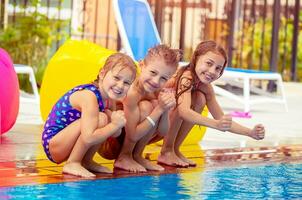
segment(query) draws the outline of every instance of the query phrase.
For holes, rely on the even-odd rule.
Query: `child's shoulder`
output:
[[[76,92],[84,90],[96,91],[99,89],[93,84],[83,84],[75,86],[68,91],[67,91],[65,95],[67,94],[71,94]]]
[[[92,101],[99,100],[101,99],[101,95],[97,87],[93,84],[84,84],[76,86],[70,90],[72,94],[71,97],[71,98],[75,98],[79,101],[87,102],[87,101],[91,102]]]
[[[92,83],[88,83],[90,84],[83,84],[75,86],[72,90],[82,90],[86,89],[94,91],[98,89],[97,86],[96,86]]]
[[[205,95],[208,101],[211,97],[212,99],[215,95],[215,92],[212,84],[208,83],[210,84],[206,84],[200,83],[199,85],[198,83],[198,88],[204,95],[205,93]]]
[[[188,86],[192,84],[193,78],[192,72],[189,70],[184,70],[184,71],[180,77],[180,83],[181,85],[185,85]]]
[[[139,91],[138,90],[137,86],[133,85],[132,85],[128,91],[127,96],[125,98],[126,101],[131,101],[133,104],[133,102],[137,102],[141,99],[141,95]]]
[[[181,76],[181,78],[185,78],[192,79],[193,76],[191,71],[187,69],[186,68]]]

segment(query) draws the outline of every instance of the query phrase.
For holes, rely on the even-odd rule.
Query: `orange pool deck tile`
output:
[[[40,142],[42,126],[26,125],[16,125],[13,130],[6,134],[0,136],[0,187],[8,187],[20,185],[40,184],[66,182],[86,180],[85,178],[81,178],[66,174],[62,174],[62,165],[57,165],[49,161],[46,157]],[[156,175],[171,173],[183,173],[195,171],[202,171],[206,169],[240,165],[241,164],[258,164],[270,162],[291,161],[302,162],[302,145],[297,145],[273,147],[240,148],[232,149],[228,149],[210,150],[204,151],[200,149],[198,145],[182,146],[182,150],[183,154],[197,163],[197,167],[183,168],[177,168],[168,166],[164,166],[165,170],[161,172],[133,173],[117,169],[113,169],[113,174],[104,174],[98,173],[95,179],[106,179],[133,176]],[[160,146],[155,145],[147,147],[145,156],[153,162],[155,162],[160,150]],[[113,161],[109,161],[102,158],[96,154],[95,160],[103,165],[112,169],[113,165]]]

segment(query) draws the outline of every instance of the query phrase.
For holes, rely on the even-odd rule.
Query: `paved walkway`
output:
[[[224,132],[218,131],[214,129],[208,129],[201,143],[203,149],[213,149],[222,148],[243,147],[268,146],[276,146],[284,144],[302,144],[302,83],[285,83],[285,89],[289,112],[286,112],[283,105],[271,103],[263,104],[252,106],[252,118],[233,118],[233,120],[250,127],[258,123],[262,123],[266,129],[266,136],[264,140],[260,141],[256,141],[246,137]],[[42,127],[43,122],[40,117],[39,105],[35,103],[22,102],[20,106],[20,112],[17,120],[17,124],[27,124],[41,125]],[[217,98],[225,113],[237,110],[242,110],[242,106],[224,97],[217,96]]]
[[[266,129],[266,136],[264,140],[260,141],[256,141],[243,136],[239,136],[234,134],[221,132],[213,129],[208,129],[201,143],[204,149],[215,148],[219,148],[252,146],[274,146],[286,144],[302,144],[302,83],[289,83],[285,83],[285,89],[289,112],[286,112],[283,105],[271,103],[263,104],[252,106],[251,113],[253,117],[249,119],[245,118],[233,118],[233,120],[252,128],[256,123],[262,123]],[[242,106],[223,97],[217,96],[218,101],[226,113],[236,110],[240,110]]]
[[[183,146],[181,150],[186,156],[195,161],[198,165],[194,168],[183,169],[164,166],[166,171],[160,172],[148,172],[147,175],[158,175],[164,173],[175,173],[195,171],[199,171],[211,168],[239,165],[276,162],[294,161],[301,161],[302,153],[302,142],[301,135],[302,129],[301,116],[302,84],[287,83],[286,88],[289,106],[289,113],[284,113],[282,106],[270,104],[256,107],[252,112],[253,117],[250,119],[241,119],[235,120],[246,125],[252,125],[258,122],[262,122],[266,126],[267,132],[267,136],[264,141],[254,142],[244,137],[208,129],[204,138],[201,143],[202,148],[207,151],[202,151],[198,145],[191,145]],[[42,148],[41,143],[41,134],[43,123],[40,117],[38,104],[22,102],[18,119],[14,127],[7,133],[0,137],[0,187],[31,184],[53,183],[71,181],[79,181],[83,179],[76,177],[62,174],[62,165],[57,165],[48,161]],[[113,175],[101,174],[97,174],[97,179],[122,177],[127,176],[139,176],[147,174],[135,174],[115,169]],[[155,163],[160,149],[159,145],[147,146],[146,151],[148,158]],[[238,108],[232,107],[233,103],[228,100],[218,97],[224,109],[228,112]],[[112,169],[112,161],[105,160],[96,154],[95,160]]]

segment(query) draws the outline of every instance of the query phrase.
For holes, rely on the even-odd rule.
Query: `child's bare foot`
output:
[[[164,152],[166,153],[161,153],[158,158],[158,163],[172,166],[179,167],[188,167],[189,165],[189,164],[185,162],[181,159],[173,152]]]
[[[91,161],[83,163],[83,166],[87,169],[94,172],[105,173],[112,173],[112,172],[109,168],[102,166],[99,164],[93,161]]]
[[[146,169],[134,160],[132,157],[128,156],[121,156],[115,161],[114,166],[116,168],[117,168],[132,172],[146,172]]]
[[[139,156],[135,156],[134,158],[136,162],[137,162],[144,167],[145,167],[145,169],[153,171],[162,171],[165,169],[161,166],[156,164],[151,163],[149,160],[142,158],[144,157]]]
[[[196,163],[194,161],[190,160],[183,155],[180,151],[175,151],[176,154],[180,159],[188,164],[190,164],[188,165],[192,167],[196,166]]]
[[[87,178],[91,178],[96,176],[96,175],[90,172],[86,169],[79,163],[66,163],[64,167],[63,168],[63,173],[69,174],[77,176],[79,176]]]

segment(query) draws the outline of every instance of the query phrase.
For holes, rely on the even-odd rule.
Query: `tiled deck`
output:
[[[272,110],[269,108],[260,108],[252,113],[254,117],[251,119],[237,119],[244,124],[251,125],[259,121],[264,123],[267,129],[267,138],[263,141],[255,142],[244,137],[229,134],[219,133],[214,130],[207,130],[207,134],[201,144],[204,150],[200,149],[199,145],[185,146],[182,149],[185,155],[194,160],[199,164],[194,168],[175,168],[165,166],[166,170],[163,172],[152,172],[136,174],[118,170],[114,170],[113,175],[97,174],[97,179],[106,178],[112,178],[128,176],[138,176],[151,174],[172,173],[198,171],[210,168],[215,168],[246,164],[260,164],[265,162],[296,161],[301,162],[302,158],[302,140],[301,134],[302,130],[301,117],[302,106],[301,101],[302,94],[301,85],[296,85],[298,90],[291,87],[286,88],[288,96],[289,108],[289,113],[285,113],[277,109],[272,104]],[[72,181],[80,181],[82,178],[62,174],[62,165],[56,165],[47,160],[42,148],[40,141],[42,126],[36,106],[32,104],[22,104],[19,117],[17,123],[10,132],[5,134],[0,137],[0,187],[30,184],[39,184]],[[159,151],[161,147],[153,145],[148,147],[148,157],[155,162]],[[102,163],[107,167],[112,168],[112,161],[105,160],[96,155],[95,160]],[[226,100],[224,105],[228,105]]]
[[[83,179],[74,176],[62,174],[62,165],[56,165],[47,160],[44,154],[40,141],[40,134],[42,127],[38,125],[16,125],[10,133],[1,137],[0,154],[0,187],[7,186],[12,186],[28,184],[36,184],[53,183],[71,181],[79,181]],[[97,179],[131,176],[151,175],[165,173],[172,173],[198,171],[211,167],[229,166],[250,163],[273,162],[277,162],[287,160],[302,160],[302,145],[275,147],[264,147],[211,150],[203,151],[198,148],[198,145],[182,147],[185,155],[196,161],[199,165],[195,168],[183,168],[183,169],[165,166],[165,172],[152,172],[135,174],[115,169],[113,174],[97,174]],[[152,146],[148,148],[149,153],[148,157],[155,162],[160,146]],[[94,158],[105,166],[112,168],[112,161],[101,159],[98,155]]]

